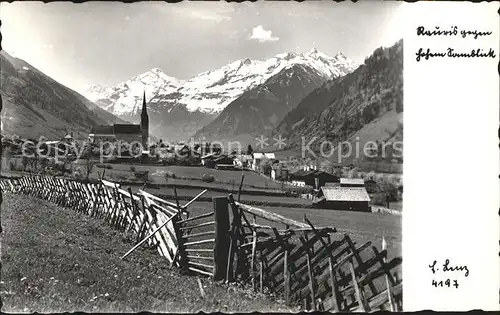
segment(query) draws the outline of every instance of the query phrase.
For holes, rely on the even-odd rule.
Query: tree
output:
[[[22,160],[23,171],[26,171],[27,166],[29,163],[29,158],[25,156],[24,157],[23,155]]]
[[[254,152],[252,146],[250,145],[248,145],[246,153],[248,155],[250,155]]]
[[[372,119],[372,114],[370,109],[369,106],[367,106],[363,108],[362,114],[363,120],[365,124],[369,123]]]
[[[403,104],[400,99],[397,99],[396,102],[395,108],[397,113],[399,113],[403,112]]]
[[[360,110],[357,110],[356,113],[355,117],[355,121],[356,129],[360,129],[362,127],[361,114]]]

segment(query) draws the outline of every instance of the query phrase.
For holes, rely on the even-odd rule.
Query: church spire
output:
[[[149,132],[149,119],[147,111],[145,90],[144,89],[143,98],[143,103],[141,115],[141,122],[142,140],[142,144],[144,149],[146,150],[148,142]]]
[[[147,114],[146,101],[146,96],[145,91],[144,89],[143,96],[143,101],[142,112],[143,114]]]

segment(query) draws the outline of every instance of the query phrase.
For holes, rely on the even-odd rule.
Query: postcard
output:
[[[169,313],[332,312],[500,310],[499,210],[500,34],[498,3],[373,1],[343,2],[326,1],[184,2],[143,2],[14,2],[1,4],[0,94],[1,98],[1,306],[3,312],[154,312]]]

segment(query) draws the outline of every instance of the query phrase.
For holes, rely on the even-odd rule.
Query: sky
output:
[[[184,1],[180,3],[146,2],[126,4],[118,2],[56,3],[27,2],[1,3],[0,16],[2,23],[2,48],[11,55],[22,59],[59,82],[82,93],[90,85],[113,86],[153,68],[159,68],[168,75],[181,79],[188,79],[202,72],[216,69],[235,60],[247,58],[256,59],[269,58],[277,54],[287,52],[309,52],[313,47],[333,57],[338,51],[360,64],[379,46],[390,46],[403,37],[401,3],[393,1],[362,1],[355,4],[349,2],[315,1],[298,3],[294,2],[254,2],[237,3],[217,2],[205,3]]]

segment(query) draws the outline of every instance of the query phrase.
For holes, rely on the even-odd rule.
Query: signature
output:
[[[450,264],[450,260],[446,259],[444,263],[438,266],[442,266],[442,271],[445,272],[459,272],[457,271],[463,272],[465,277],[468,277],[469,273],[469,269],[467,265],[454,265]],[[434,275],[437,271],[440,271],[440,269],[437,265],[437,261],[435,259],[432,264],[429,267]]]

